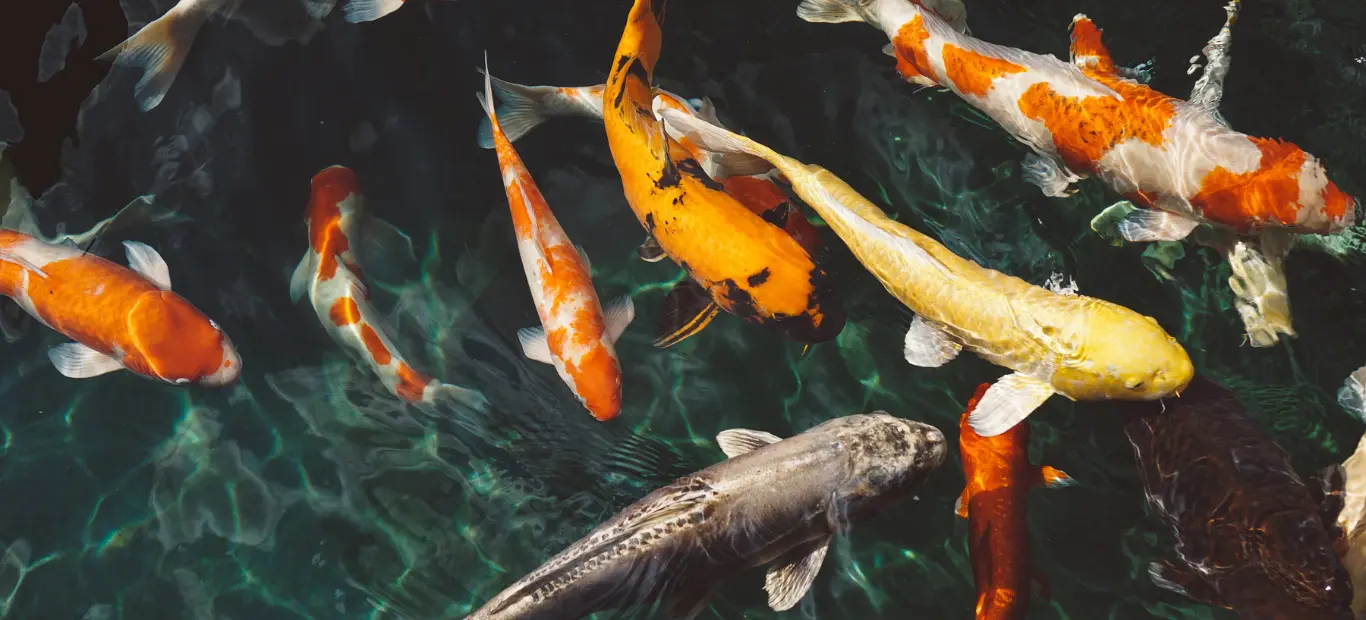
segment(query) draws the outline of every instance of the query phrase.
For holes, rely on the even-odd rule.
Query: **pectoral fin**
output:
[[[1132,242],[1171,241],[1178,241],[1185,238],[1201,223],[1197,220],[1167,211],[1152,209],[1138,209],[1126,216],[1117,226],[1118,231],[1125,240]]]
[[[591,275],[592,271],[592,263],[583,247],[576,244],[575,248],[583,264],[584,269]]]
[[[798,547],[784,555],[767,572],[765,583],[765,590],[768,594],[768,603],[774,611],[785,611],[795,606],[809,589],[819,571],[828,550],[831,537],[827,536],[821,540]]]
[[[1227,607],[1216,589],[1210,585],[1193,569],[1186,567],[1180,567],[1168,560],[1150,563],[1148,572],[1154,584],[1161,588],[1187,597],[1202,603],[1219,607]]]
[[[147,245],[136,241],[124,241],[129,267],[163,290],[171,290],[172,286],[168,266],[163,259],[154,249]]]
[[[525,356],[531,360],[549,364],[553,363],[544,328],[540,327],[531,327],[518,330],[518,337]]]
[[[55,368],[63,375],[70,378],[90,378],[118,370],[123,368],[122,364],[117,360],[80,343],[73,342],[49,348],[48,355]]]
[[[637,249],[638,256],[644,261],[653,263],[663,261],[667,256],[662,248],[654,237],[648,235],[642,243]]]
[[[659,331],[660,336],[654,341],[653,346],[660,348],[670,347],[701,331],[719,314],[720,308],[712,300],[710,293],[700,285],[690,279],[685,279],[677,284],[668,294],[661,305]]]
[[[968,518],[969,514],[969,504],[970,500],[968,490],[966,486],[955,501],[954,510],[956,516],[960,518]]]
[[[604,317],[607,331],[607,335],[611,342],[615,343],[635,316],[634,305],[631,297],[627,295],[608,305],[604,310]]]
[[[969,423],[975,432],[984,437],[992,437],[1005,432],[1022,421],[1054,394],[1054,390],[1047,382],[1017,372],[1003,377],[989,388],[969,417]]]
[[[1064,167],[1060,162],[1051,157],[1046,157],[1032,153],[1027,156],[1022,164],[1022,174],[1026,181],[1039,187],[1045,195],[1052,197],[1068,197],[1076,193],[1077,189],[1072,185],[1083,178]]]
[[[356,261],[371,282],[402,282],[418,270],[418,263],[411,238],[395,226],[380,218],[371,216],[363,218],[355,233],[354,248]]]
[[[716,438],[718,445],[728,457],[732,458],[780,441],[781,438],[770,433],[745,429],[728,429],[718,434]]]
[[[292,274],[290,285],[290,291],[291,301],[296,303],[305,296],[313,276],[317,271],[317,254],[310,250],[304,256]]]
[[[1048,488],[1062,488],[1074,485],[1076,481],[1063,471],[1050,466],[1045,465],[1038,468],[1035,481],[1035,484],[1044,486]]]
[[[913,365],[921,367],[939,367],[954,359],[962,349],[962,345],[946,332],[939,325],[932,323],[917,315],[913,320],[905,336],[904,343],[904,354],[906,361]]]

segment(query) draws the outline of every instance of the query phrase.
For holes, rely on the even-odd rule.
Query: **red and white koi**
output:
[[[389,391],[406,402],[435,404],[446,399],[479,408],[486,402],[477,391],[444,383],[414,369],[402,356],[380,325],[377,312],[370,304],[368,291],[359,265],[356,239],[361,226],[385,225],[364,213],[354,171],[334,165],[313,176],[311,195],[306,215],[309,237],[309,250],[295,271],[291,283],[291,296],[297,302],[306,292],[315,311],[331,337],[349,352],[369,365]]]
[[[501,126],[493,104],[492,80],[485,71],[485,91],[479,98],[490,120],[490,128],[509,203],[522,263],[542,327],[521,329],[518,335],[525,355],[530,359],[553,365],[561,377],[595,418],[605,420],[615,417],[621,410],[621,371],[614,344],[634,316],[634,306],[628,295],[603,310],[591,279],[591,266],[586,255],[567,238]]]
[[[0,293],[10,298],[41,323],[76,341],[51,348],[47,355],[60,373],[70,378],[87,378],[126,368],[138,374],[177,385],[196,384],[214,387],[230,384],[241,374],[241,360],[227,335],[213,321],[172,290],[168,266],[156,251],[143,243],[124,242],[131,269],[78,249],[74,244],[52,244],[20,232],[0,229]]]
[[[803,0],[797,14],[811,22],[864,21],[886,32],[901,75],[912,83],[947,88],[983,112],[1036,152],[1025,164],[1026,177],[1050,196],[1069,196],[1071,184],[1092,173],[1121,194],[1150,209],[1136,211],[1120,223],[1120,231],[1129,241],[1171,241],[1183,238],[1205,221],[1245,235],[1278,229],[1300,233],[1333,233],[1352,226],[1355,202],[1331,183],[1320,161],[1289,142],[1245,135],[1227,127],[1217,113],[1218,96],[1199,92],[1189,102],[1170,97],[1125,77],[1101,42],[1100,29],[1082,14],[1072,20],[1072,63],[982,41],[958,31],[915,0]],[[1236,14],[1236,3],[1230,7],[1230,25]]]

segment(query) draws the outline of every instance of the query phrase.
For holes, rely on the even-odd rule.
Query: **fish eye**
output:
[[[219,326],[214,320],[210,319],[209,318],[209,322],[210,326],[216,330],[220,330],[221,331]]]

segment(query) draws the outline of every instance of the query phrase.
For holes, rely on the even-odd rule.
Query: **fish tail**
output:
[[[824,23],[865,22],[880,28],[872,12],[878,0],[803,0],[797,10],[798,17],[808,22]]]
[[[1063,471],[1046,465],[1039,468],[1037,474],[1037,483],[1049,488],[1061,488],[1074,485],[1076,481]]]
[[[346,21],[353,23],[367,22],[379,19],[397,10],[403,6],[405,0],[350,0],[343,8]]]
[[[159,18],[148,24],[127,40],[100,56],[101,60],[113,60],[118,64],[141,68],[145,72],[134,88],[134,94],[140,108],[145,111],[155,108],[164,98],[182,66],[197,33],[213,12],[204,10],[185,10],[175,7]]]
[[[488,409],[489,403],[482,393],[475,389],[462,387],[437,381],[424,395],[424,401],[433,404],[452,403],[473,409],[477,411],[484,411]]]
[[[503,132],[510,142],[515,142],[544,122],[553,114],[551,99],[559,94],[560,89],[552,86],[529,86],[508,82],[489,75],[486,68],[479,70],[486,76],[486,82],[491,82],[492,92],[496,93],[501,104],[495,108]],[[478,134],[478,143],[482,148],[491,149],[495,147],[491,120],[487,118],[481,121]]]

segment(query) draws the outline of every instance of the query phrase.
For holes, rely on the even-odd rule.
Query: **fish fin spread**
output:
[[[465,406],[476,411],[482,412],[488,410],[489,402],[479,390],[444,383],[440,383],[435,387],[432,401],[439,403],[452,403]]]
[[[293,272],[290,281],[290,295],[292,303],[296,303],[306,295],[313,276],[317,271],[317,262],[316,253],[310,249],[301,260]]]
[[[770,433],[745,429],[728,429],[719,433],[716,438],[717,444],[727,456],[731,458],[748,453],[768,445],[781,441],[780,437]]]
[[[1189,102],[1209,112],[1223,127],[1228,127],[1228,123],[1218,111],[1224,91],[1224,81],[1231,64],[1230,49],[1232,41],[1231,29],[1237,21],[1241,6],[1240,0],[1232,0],[1225,5],[1226,21],[1222,28],[1201,50],[1207,61],[1202,74],[1193,87]],[[1193,58],[1188,73],[1192,73],[1198,69],[1198,56]]]
[[[130,268],[147,279],[160,288],[168,291],[173,290],[168,266],[162,257],[151,247],[140,242],[132,241],[125,241],[124,244]]]
[[[183,10],[177,5],[159,18],[148,24],[128,39],[99,57],[102,60],[114,60],[116,64],[139,67],[144,74],[134,87],[134,94],[141,111],[148,111],[159,105],[172,85],[186,57],[199,30],[211,15],[213,11],[199,10]]]
[[[785,611],[795,606],[808,591],[820,569],[827,552],[832,537],[828,536],[809,544],[800,546],[790,551],[773,564],[767,572],[764,589],[768,594],[768,604],[774,611]]]
[[[1213,606],[1222,607],[1227,607],[1215,588],[1208,584],[1195,569],[1184,567],[1179,567],[1171,561],[1163,560],[1150,563],[1148,569],[1150,577],[1154,584],[1161,588],[1177,594],[1183,595],[1196,601]]]
[[[1074,279],[1057,272],[1053,272],[1045,283],[1044,288],[1056,294],[1066,296],[1077,296],[1079,293],[1079,288]]]
[[[655,115],[675,130],[686,135],[689,140],[703,149],[720,154],[734,156],[726,160],[728,169],[753,167],[764,170],[772,169],[773,165],[767,160],[769,155],[776,157],[776,153],[754,141],[699,118],[665,106],[661,98],[657,97],[653,103]],[[761,162],[751,161],[758,158]]]
[[[1016,372],[1005,376],[1000,379],[989,388],[969,417],[969,423],[975,432],[984,437],[991,437],[1004,433],[1022,421],[1054,394],[1054,389],[1046,382],[1030,376]]]
[[[635,314],[634,304],[630,296],[626,295],[609,304],[604,310],[604,316],[608,339],[613,343],[617,342],[621,335],[634,318]]]
[[[369,22],[386,16],[402,7],[405,0],[349,0],[343,8],[346,21],[353,23]]]
[[[652,263],[659,262],[665,259],[667,255],[654,237],[647,234],[646,238],[637,249],[638,256],[644,261]]]
[[[1340,406],[1349,413],[1366,422],[1366,365],[1353,372],[1345,381],[1343,385],[1337,392],[1337,400]]]
[[[1127,200],[1121,200],[1103,210],[1090,220],[1090,228],[1099,235],[1112,241],[1113,245],[1118,246],[1122,245],[1122,238],[1118,231],[1119,223],[1125,219],[1129,214],[1140,208]]]
[[[1045,465],[1038,468],[1037,473],[1036,484],[1044,486],[1047,488],[1064,488],[1076,484],[1075,480],[1063,471],[1050,466]]]
[[[117,360],[80,343],[72,342],[52,347],[48,351],[48,357],[60,374],[70,378],[89,378],[94,377],[122,369],[123,365]]]
[[[659,328],[659,336],[652,344],[658,348],[668,348],[698,333],[720,314],[720,307],[714,302],[710,293],[702,286],[689,278],[685,278],[673,287],[666,296],[661,306]]]
[[[560,89],[553,86],[530,86],[513,83],[491,76],[486,69],[480,69],[491,86],[491,90],[496,93],[501,104],[495,109],[502,131],[510,142],[515,142],[536,128],[551,116],[551,106],[547,105],[550,99],[558,94]],[[478,134],[478,144],[484,149],[493,149],[495,145],[492,130],[492,123],[487,119],[483,119],[479,127]]]
[[[6,249],[0,249],[0,261],[12,263],[38,275],[43,278],[47,278],[47,274],[33,262],[21,255]]]
[[[590,277],[592,273],[592,264],[585,249],[580,245],[575,245],[576,251],[582,262],[584,269],[589,273]]]
[[[1021,165],[1023,178],[1029,183],[1038,186],[1046,196],[1062,198],[1069,197],[1075,194],[1079,190],[1072,185],[1084,178],[1074,173],[1053,157],[1030,153],[1025,158]]]
[[[756,176],[765,174],[775,169],[772,163],[759,157],[745,154],[727,153],[719,153],[712,158],[716,167],[714,178],[718,181],[729,177]]]
[[[960,518],[968,518],[969,514],[969,493],[966,487],[955,500],[954,509],[955,515]]]
[[[549,364],[553,363],[544,327],[530,327],[518,330],[518,338],[525,356],[531,360]]]
[[[872,23],[866,11],[874,4],[875,0],[803,0],[797,10],[797,16],[807,22],[822,23],[865,22]]]
[[[406,280],[407,276],[418,269],[418,261],[415,253],[413,241],[408,235],[392,224],[380,218],[372,216],[357,218],[359,224],[352,233],[355,259],[371,281],[398,282]]]
[[[885,55],[891,57],[896,58],[897,56],[894,44],[888,43],[881,48],[881,52]]]
[[[721,123],[717,114],[716,107],[713,101],[708,97],[704,97],[700,99],[696,108],[698,117],[712,124],[720,125]]]
[[[962,351],[962,346],[940,326],[917,315],[913,320],[905,336],[904,343],[904,355],[907,362],[918,367],[940,367],[952,360]]]
[[[1167,211],[1155,209],[1139,209],[1132,212],[1117,224],[1117,228],[1121,236],[1129,242],[1178,241],[1185,238],[1201,223],[1197,220]]]
[[[1073,17],[1071,25],[1071,39],[1070,50],[1071,62],[1081,69],[1092,69],[1099,72],[1112,75],[1116,74],[1116,67],[1109,51],[1103,42],[1101,29],[1089,18],[1083,14],[1078,14]]]

